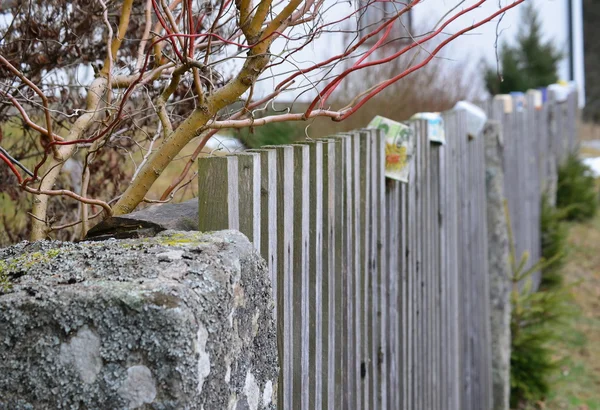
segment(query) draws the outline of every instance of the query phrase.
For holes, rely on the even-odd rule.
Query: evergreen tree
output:
[[[543,42],[542,36],[541,23],[533,5],[528,3],[524,8],[521,20],[521,26],[517,38],[516,46],[512,46],[505,43],[501,45],[499,56],[502,77],[503,81],[499,78],[496,67],[486,69],[485,80],[487,89],[492,95],[508,93],[512,91],[525,91],[548,85],[557,82],[557,66],[563,55],[555,46],[552,41]]]

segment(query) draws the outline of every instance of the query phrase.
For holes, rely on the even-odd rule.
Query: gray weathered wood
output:
[[[389,274],[387,268],[387,227],[388,221],[385,192],[385,146],[382,134],[378,131],[373,131],[373,161],[373,168],[376,206],[378,233],[375,237],[374,247],[377,253],[377,268],[375,274],[378,280],[377,291],[379,298],[378,312],[375,317],[379,324],[378,334],[379,344],[377,351],[378,374],[380,378],[379,400],[381,408],[389,409],[392,404],[389,400],[388,390],[396,390],[398,386],[390,384],[390,377],[389,360],[392,330],[387,319],[392,307],[389,300],[391,287]]]
[[[199,174],[204,176],[199,181],[199,230],[204,231],[208,231],[231,228],[238,229],[239,225],[239,209],[237,175],[238,174],[237,167],[238,159],[234,156],[229,157],[213,157],[202,159],[199,163]]]
[[[260,212],[261,216],[260,223],[260,252],[267,262],[271,277],[271,281],[273,288],[273,297],[277,302],[277,256],[277,217],[278,213],[277,202],[277,155],[275,150],[264,149],[262,150],[253,150],[247,152],[256,152],[260,157]],[[277,309],[274,309],[275,317],[277,317]]]
[[[294,253],[293,249],[294,187],[294,154],[293,147],[287,146],[275,147],[277,166],[277,223],[278,227],[277,234],[277,250],[278,256],[277,261],[278,265],[277,292],[278,320],[277,324],[279,345],[280,363],[281,370],[279,384],[278,407],[289,409],[294,408],[293,385],[294,370],[293,365],[293,356],[294,344],[292,328],[293,272]]]
[[[290,283],[290,295],[292,299],[292,310],[291,317],[292,323],[293,343],[298,344],[299,348],[292,349],[293,373],[293,392],[294,408],[305,410],[309,408],[309,314],[308,303],[309,299],[308,270],[310,263],[309,253],[310,249],[309,224],[309,176],[310,158],[309,147],[304,145],[293,145],[294,160],[293,179],[293,196],[294,208],[292,233],[293,237],[291,244],[293,251],[292,277]]]
[[[446,144],[433,146],[428,139],[426,121],[411,121],[416,146],[408,183],[385,180],[384,140],[377,130],[361,130],[291,146],[268,147],[225,157],[210,157],[199,160],[199,226],[200,230],[239,229],[248,236],[266,259],[272,278],[277,324],[281,374],[278,386],[278,407],[284,409],[447,409],[452,410],[489,409],[497,403],[496,373],[491,373],[493,348],[489,273],[499,264],[488,256],[497,226],[488,227],[490,193],[486,194],[485,138],[468,139],[465,111],[444,112]],[[519,112],[512,97],[513,111],[505,110],[504,96],[480,105],[504,128],[503,138],[497,142],[503,158],[504,191],[511,212],[517,255],[528,252],[532,263],[541,256],[539,228],[541,192],[556,189],[556,167],[576,145],[575,125],[577,114],[576,93],[570,94],[565,102],[556,101],[554,93],[540,109],[533,106],[533,93],[527,93],[527,103]]]
[[[322,294],[324,289],[323,270],[323,185],[324,178],[323,167],[323,143],[320,141],[302,142],[309,147],[307,196],[308,216],[308,238],[310,238],[307,273],[308,277],[307,290],[303,287],[303,291],[307,292],[306,303],[302,308],[302,312],[308,317],[308,325],[305,329],[303,322],[302,335],[307,338],[308,348],[308,365],[307,376],[309,389],[307,393],[310,408],[321,408],[323,402],[322,391],[323,379],[323,330],[320,324],[323,323],[323,313],[324,307]]]
[[[251,242],[253,242],[257,250],[260,250],[261,244],[261,172],[260,155],[256,153],[248,153],[244,152],[236,156],[238,163],[238,198],[239,230],[246,235]]]

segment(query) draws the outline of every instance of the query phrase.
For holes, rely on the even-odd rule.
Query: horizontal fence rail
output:
[[[385,178],[385,140],[378,130],[366,129],[291,145],[265,147],[225,157],[207,157],[199,160],[199,230],[239,229],[251,240],[267,262],[272,278],[281,373],[278,385],[278,409],[400,409],[479,410],[492,408],[492,369],[488,251],[487,241],[485,136],[469,136],[466,111],[443,112],[446,144],[429,142],[427,121],[419,120],[408,122],[415,136],[415,159],[411,162],[408,184]],[[566,102],[549,101],[536,109],[532,94],[522,109],[507,110],[505,100],[498,99],[482,105],[490,117],[501,124],[502,134],[493,136],[502,140],[505,194],[512,217],[517,252],[529,252],[532,262],[540,257],[539,217],[542,192],[556,186],[556,166],[575,145],[576,94],[572,92]]]

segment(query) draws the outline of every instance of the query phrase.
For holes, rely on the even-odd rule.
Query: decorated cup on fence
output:
[[[377,115],[366,127],[381,130],[385,138],[385,153],[386,157],[385,172],[386,177],[404,182],[408,182],[409,165],[413,158],[414,146],[414,138],[412,130],[409,126]]]
[[[531,89],[527,91],[527,95],[530,100],[532,103],[535,110],[541,110],[543,107],[543,96],[541,90]]]
[[[511,92],[510,94],[512,97],[514,102],[515,112],[519,112],[523,111],[526,105],[526,101],[525,94],[522,92]]]
[[[557,102],[563,102],[567,101],[569,95],[572,91],[576,89],[575,83],[568,83],[564,81],[559,81],[558,83],[550,85],[546,88],[553,93],[554,99]]]
[[[507,94],[498,94],[493,97],[494,102],[495,101],[500,101],[502,104],[503,112],[506,114],[512,113],[513,109],[513,101],[511,96]]]
[[[467,129],[467,133],[470,138],[475,138],[479,136],[483,131],[483,129],[487,120],[487,115],[482,109],[475,105],[469,102],[465,101],[460,101],[456,103],[453,109],[459,111],[465,111],[467,115],[466,123]]]
[[[444,121],[439,112],[423,112],[421,113],[417,113],[412,116],[411,119],[422,119],[427,121],[428,127],[427,126],[428,133],[428,137],[429,141],[436,142],[441,144],[445,144]]]
[[[548,98],[548,91],[546,87],[540,87],[536,89],[541,92],[542,100],[542,104],[546,103],[546,102]]]

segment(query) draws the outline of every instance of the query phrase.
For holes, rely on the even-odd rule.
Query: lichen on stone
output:
[[[8,277],[7,272],[7,263],[4,261],[0,260],[0,292],[6,292],[11,289],[11,284]]]
[[[197,232],[188,232],[168,231],[165,231],[156,236],[156,238],[159,243],[166,246],[174,246],[183,245],[187,246],[194,245],[198,245],[203,242],[199,237]]]
[[[57,257],[61,253],[60,248],[54,248],[28,253],[24,253],[11,257],[0,259],[0,292],[8,292],[12,287],[12,281],[17,277],[24,274],[27,271],[38,264],[45,263]]]
[[[266,385],[277,378],[277,350],[270,279],[265,264],[249,241],[240,232],[230,231],[210,233],[166,231],[154,237],[147,238],[73,243],[49,242],[23,243],[0,250],[0,272],[10,280],[12,288],[0,295],[0,409],[53,408],[89,408],[226,409],[230,398],[258,409],[273,409],[276,404],[264,399],[278,387]]]

